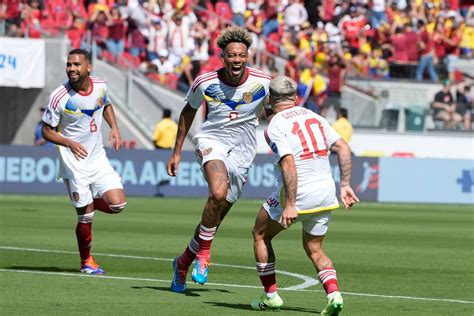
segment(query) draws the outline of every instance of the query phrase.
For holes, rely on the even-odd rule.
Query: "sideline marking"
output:
[[[281,288],[281,290],[299,290],[306,289],[312,286],[319,284],[319,281],[313,278],[304,275],[280,270],[276,270],[277,273],[294,277],[300,279],[304,281],[303,283],[297,285],[284,288]],[[12,247],[8,246],[0,246],[0,249],[7,250],[34,252],[50,253],[71,254],[77,255],[77,252],[70,251],[42,249],[28,248]],[[149,260],[162,261],[168,261],[172,263],[173,259],[165,258],[148,257],[116,254],[95,253],[94,251],[94,256],[100,256],[121,258],[132,259]],[[235,268],[253,270],[255,270],[255,267],[251,267],[235,265],[212,263],[213,266],[217,266]],[[238,287],[246,287],[248,286],[242,285],[238,285]],[[256,286],[250,286],[253,288],[261,288]],[[223,285],[225,284],[212,284],[215,285]],[[231,286],[233,285],[224,285],[226,286]]]
[[[89,277],[99,279],[113,279],[122,280],[141,281],[152,282],[169,283],[171,280],[166,280],[143,278],[124,277],[103,275],[97,276],[78,273],[55,272],[24,270],[0,269],[0,272],[11,272],[50,275],[54,275],[80,277]],[[348,292],[341,292],[342,294],[347,295],[371,297],[395,299],[432,301],[467,304],[474,304],[474,301],[458,300],[453,299],[431,298],[404,296],[362,293]],[[68,251],[52,250],[14,247],[4,246],[0,246],[0,249],[9,250],[36,252],[38,252],[72,254],[77,254],[76,252]],[[172,259],[164,258],[158,258],[138,256],[119,255],[111,254],[97,254],[96,255],[125,258],[162,261],[172,261]],[[261,288],[261,286],[242,285],[234,284],[210,283],[205,283],[209,285],[242,288]],[[299,286],[292,286],[294,287],[280,288],[278,289],[280,290],[306,292],[324,292],[321,290],[311,290],[302,288],[294,289]],[[221,264],[212,264],[214,265],[247,269],[254,269],[254,268],[242,266]],[[302,275],[277,270],[278,273],[301,277]],[[303,276],[304,277],[310,279],[309,277]]]

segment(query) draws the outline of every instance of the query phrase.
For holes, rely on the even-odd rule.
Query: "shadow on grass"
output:
[[[218,307],[222,307],[234,309],[245,310],[252,310],[251,305],[250,307],[250,302],[247,304],[234,303],[214,302],[203,302],[203,303]],[[285,307],[281,308],[280,312],[284,313],[285,312],[291,311],[303,313],[319,314],[321,312],[313,309],[302,308],[296,307],[283,306]],[[277,312],[279,311],[274,311]]]
[[[49,272],[53,272],[74,273],[78,273],[80,269],[75,269],[56,267],[53,266],[49,267],[44,267],[24,266],[12,266],[10,267],[4,267],[4,269],[13,270],[19,270],[34,271]]]
[[[187,288],[185,292],[181,293],[176,293],[177,295],[194,296],[192,297],[200,296],[198,292],[211,292],[230,293],[234,293],[227,290],[217,289],[205,289],[191,288]],[[149,289],[153,290],[171,292],[170,287],[165,287],[145,286],[133,286],[130,288],[135,289]]]

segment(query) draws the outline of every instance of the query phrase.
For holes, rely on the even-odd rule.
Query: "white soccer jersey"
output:
[[[90,177],[102,168],[108,163],[102,141],[101,128],[103,120],[103,110],[110,102],[107,91],[106,83],[101,79],[94,77],[90,77],[92,88],[90,94],[82,94],[75,91],[68,81],[63,84],[51,93],[49,99],[47,108],[42,119],[45,123],[53,127],[57,127],[58,132],[64,137],[71,139],[85,147],[88,153],[85,159],[76,160],[70,149],[59,145],[60,161],[59,176],[66,179]]]
[[[208,73],[198,76],[186,96],[186,100],[193,108],[198,109],[204,100],[206,105],[206,120],[202,125],[201,130],[193,139],[194,144],[199,144],[200,140],[209,140],[217,142],[229,151],[233,151],[236,157],[239,157],[239,164],[243,167],[249,168],[256,154],[256,127],[258,123],[258,117],[268,93],[271,77],[258,70],[246,67],[246,80],[238,86],[231,86],[223,82],[219,76],[217,71]]]
[[[283,189],[283,182],[280,167],[278,163],[283,156],[290,154],[294,156],[298,178],[297,199],[296,203],[297,207],[300,211],[315,211],[315,208],[328,207],[332,205],[337,206],[337,200],[333,194],[334,198],[320,197],[326,195],[329,189],[334,189],[335,185],[331,172],[329,160],[329,150],[333,143],[341,137],[323,117],[307,109],[300,107],[293,107],[280,112],[275,115],[265,131],[265,137],[272,150],[278,157],[275,169],[275,176],[279,187]]]

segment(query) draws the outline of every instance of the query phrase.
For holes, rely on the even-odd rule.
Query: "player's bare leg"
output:
[[[226,200],[228,188],[228,178],[227,169],[224,163],[219,160],[211,160],[204,165],[204,169],[209,188],[209,195],[203,210],[201,222],[196,227],[194,235],[181,256],[175,258],[173,263],[174,275],[171,285],[171,290],[177,292],[183,292],[186,288],[186,277],[189,267],[197,256],[199,257],[193,270],[193,280],[203,285],[206,280],[208,268],[210,261],[210,250],[212,242],[218,227],[225,217],[231,208],[233,204]]]
[[[259,212],[252,232],[254,240],[254,251],[256,262],[256,266],[261,282],[264,287],[265,293],[256,299],[252,301],[251,306],[254,310],[279,309],[283,305],[283,301],[279,296],[277,292],[275,262],[275,256],[272,245],[272,239],[280,232],[285,229],[280,224],[270,218],[266,210],[262,207]]]
[[[211,249],[212,243],[218,227],[222,220],[233,205],[227,201],[227,195],[229,186],[228,181],[228,172],[226,166],[222,160],[212,160],[204,163],[204,171],[209,188],[209,194],[202,215],[201,223],[198,236],[199,249],[196,255],[195,265],[192,274],[192,280],[200,284],[205,284],[210,263]]]
[[[123,189],[113,189],[108,191],[107,191],[99,198],[94,198],[93,205],[94,203],[94,209],[99,210],[106,213],[113,214],[117,214],[123,211],[126,206],[125,194]]]
[[[339,287],[336,274],[336,271],[330,258],[325,255],[322,244],[325,236],[314,236],[309,234],[303,230],[303,245],[306,252],[316,269],[321,283],[322,284],[327,295],[328,301],[327,305],[321,313],[323,315],[338,315],[343,306],[343,300],[339,291]]]
[[[81,261],[81,267],[80,271],[84,273],[91,274],[102,274],[105,272],[97,264],[91,255],[92,231],[92,224],[94,216],[94,208],[92,203],[82,208],[76,208],[76,212],[78,216],[78,222],[76,228],[76,235]]]

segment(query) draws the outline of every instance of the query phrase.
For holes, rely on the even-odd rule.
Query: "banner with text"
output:
[[[27,88],[43,88],[45,85],[45,42],[41,39],[30,39],[20,38],[0,37],[0,86]]]
[[[166,151],[134,150],[122,150],[118,152],[106,151],[112,165],[121,176],[127,195],[142,196],[161,196],[206,197],[208,192],[207,184],[203,177],[200,167],[195,161],[194,152],[184,152],[180,163],[177,177],[169,177],[166,172],[166,165],[170,152]],[[56,179],[58,164],[58,154],[56,148],[50,148],[23,146],[10,146],[0,145],[0,193],[40,193],[61,194],[66,192],[61,180]],[[274,156],[265,154],[258,154],[250,170],[242,197],[249,198],[265,199],[275,188],[275,179],[273,171]],[[376,201],[378,194],[378,158],[361,158],[355,157],[353,163],[352,186],[362,201]],[[339,184],[339,170],[336,157],[331,155],[332,173],[337,185]]]

